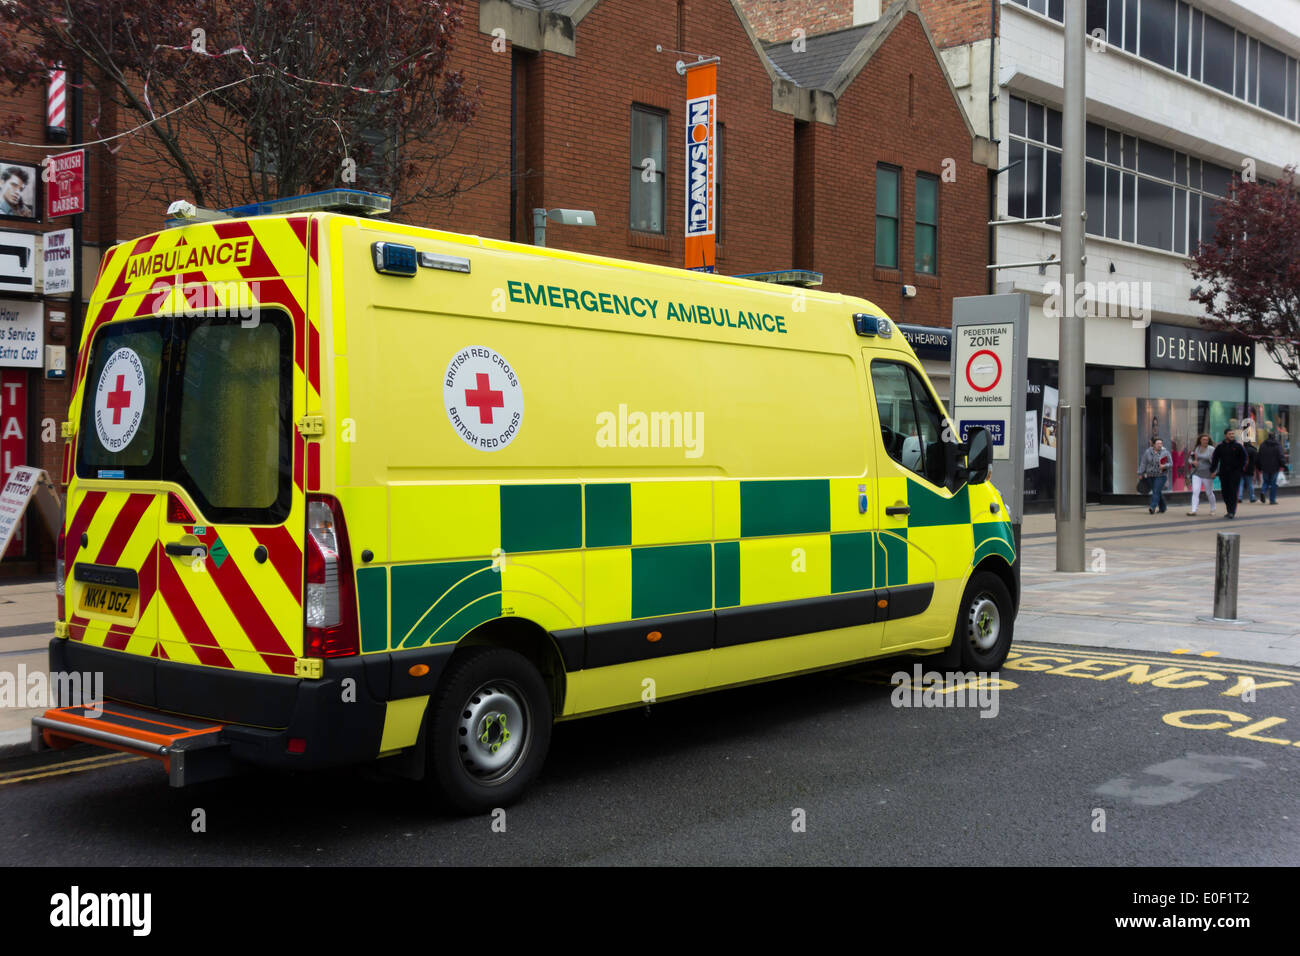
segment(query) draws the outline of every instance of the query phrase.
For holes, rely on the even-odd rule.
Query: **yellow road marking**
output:
[[[37,773],[26,771],[11,771],[0,775],[0,786],[20,782],[53,776],[64,775],[149,759],[145,757],[126,754],[117,754],[104,757],[88,758],[81,760],[71,761],[58,769]]]
[[[1200,656],[1205,657],[1209,657],[1218,656],[1220,652],[1216,651],[1203,651]]]
[[[1013,651],[1068,655],[1077,658],[1082,657],[1090,659],[1117,661],[1127,663],[1169,663],[1169,659],[1158,652],[1118,652],[1105,649],[1066,649],[1064,645],[1037,645],[1015,642],[1012,646]],[[1260,676],[1276,677],[1294,680],[1300,677],[1300,671],[1279,666],[1232,663],[1226,661],[1217,663],[1217,669]]]

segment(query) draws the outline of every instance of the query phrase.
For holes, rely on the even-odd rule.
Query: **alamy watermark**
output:
[[[595,442],[598,447],[639,448],[682,448],[686,458],[694,459],[703,456],[704,428],[704,413],[700,411],[629,411],[628,405],[620,403],[616,412],[602,411],[597,414]]]
[[[1152,284],[1148,281],[1110,281],[1094,282],[1087,280],[1073,281],[1073,274],[1067,274],[1064,284],[1056,281],[1047,282],[1043,288],[1047,297],[1043,304],[1044,315],[1049,318],[1073,317],[1086,318],[1091,317],[1129,319],[1134,328],[1147,328],[1151,321]],[[1073,296],[1065,293],[1066,287],[1073,288]]]
[[[152,290],[155,296],[150,305],[150,311],[155,314],[177,316],[209,316],[223,318],[240,318],[242,328],[256,328],[260,323],[259,283],[238,281],[194,282],[164,281],[155,284]]]
[[[920,663],[914,665],[912,673],[898,671],[892,674],[890,682],[894,687],[890,702],[896,708],[979,708],[981,718],[997,717],[1000,709],[999,698],[1001,681],[997,674],[982,672],[923,672]]]
[[[85,717],[100,717],[103,712],[103,672],[47,672],[39,670],[28,672],[25,664],[19,664],[16,672],[0,671],[0,707],[40,709],[81,704],[85,707]]]

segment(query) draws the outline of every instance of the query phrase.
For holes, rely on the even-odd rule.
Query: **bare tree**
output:
[[[395,208],[453,197],[500,173],[492,162],[461,148],[462,135],[476,114],[478,93],[450,63],[454,40],[463,23],[460,0],[275,0],[13,0],[0,4],[0,77],[19,89],[44,83],[51,62],[82,71],[122,130],[141,126],[130,138],[130,158],[181,180],[201,206],[228,206],[340,185],[374,189],[392,194]]]

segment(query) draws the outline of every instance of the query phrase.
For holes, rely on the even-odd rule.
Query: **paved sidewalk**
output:
[[[1197,516],[1188,517],[1186,503],[1163,514],[1149,515],[1145,506],[1092,506],[1087,513],[1087,573],[1056,573],[1055,522],[1053,515],[1028,515],[1022,530],[1022,606],[1017,622],[1017,640],[1187,653],[1277,664],[1300,665],[1300,498],[1289,495],[1276,505],[1241,502],[1235,520],[1224,519],[1222,501],[1212,518],[1204,501]],[[1198,619],[1212,616],[1217,532],[1235,532],[1241,536],[1238,613],[1241,624],[1227,624]]]
[[[1022,605],[1016,625],[1017,641],[1174,652],[1276,664],[1300,665],[1300,497],[1289,496],[1275,506],[1243,502],[1234,521],[1209,516],[1203,504],[1201,516],[1187,517],[1185,505],[1152,517],[1143,506],[1091,507],[1087,515],[1089,571],[1080,575],[1055,572],[1055,521],[1051,515],[1028,515],[1022,530]],[[0,584],[0,679],[44,670],[55,608],[53,579]],[[1216,532],[1231,531],[1241,534],[1240,615],[1250,623],[1226,625],[1196,619],[1212,615]],[[26,752],[30,738],[30,719],[41,711],[0,705],[0,758]]]
[[[53,577],[15,581],[0,580],[0,680],[15,684],[20,676],[47,671],[47,643],[53,636],[53,621],[57,610]],[[6,703],[0,707],[0,758],[26,752],[30,742],[30,719],[40,713],[42,709],[16,708]],[[20,694],[24,687],[16,686]]]

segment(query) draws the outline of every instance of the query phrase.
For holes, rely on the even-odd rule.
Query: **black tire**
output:
[[[1005,660],[1012,642],[1014,625],[1014,608],[1008,588],[1001,578],[990,572],[979,572],[971,576],[963,595],[953,637],[960,649],[960,662],[963,670],[996,671]]]
[[[430,710],[426,780],[453,810],[470,814],[487,812],[517,801],[541,769],[549,747],[553,717],[547,686],[531,661],[513,650],[494,647],[475,647],[459,652],[444,677]]]

